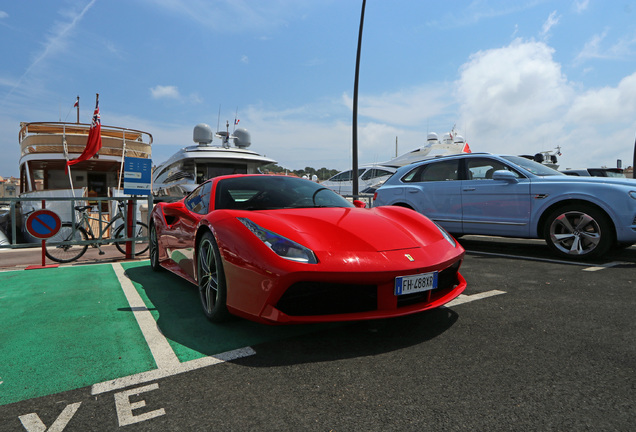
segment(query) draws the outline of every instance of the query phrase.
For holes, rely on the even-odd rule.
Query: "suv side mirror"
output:
[[[519,181],[518,180],[516,176],[513,172],[506,170],[498,170],[493,173],[492,179],[495,180],[501,180],[512,183],[516,183]]]

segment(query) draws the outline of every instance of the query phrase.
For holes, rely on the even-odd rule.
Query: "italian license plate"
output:
[[[433,272],[406,276],[400,276],[395,278],[395,294],[396,296],[414,293],[431,290],[437,288],[438,278],[438,271]]]

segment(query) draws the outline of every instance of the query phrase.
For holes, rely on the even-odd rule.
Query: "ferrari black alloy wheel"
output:
[[[149,250],[150,264],[153,271],[160,271],[162,268],[159,263],[159,258],[158,243],[156,229],[154,223],[151,223],[149,237]]]
[[[226,307],[226,289],[225,278],[219,250],[214,238],[211,233],[208,232],[203,235],[198,247],[197,260],[197,278],[200,298],[205,315],[210,321],[217,322],[225,321],[230,317]]]

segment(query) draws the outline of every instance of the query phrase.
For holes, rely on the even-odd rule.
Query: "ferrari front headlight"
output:
[[[317,264],[317,259],[313,251],[295,242],[272,231],[266,229],[256,224],[247,218],[239,217],[238,220],[245,225],[248,229],[274,252],[281,257],[293,261],[311,264]]]
[[[433,220],[433,222],[442,234],[447,241],[454,247],[458,246],[455,240],[445,229],[435,222]]]

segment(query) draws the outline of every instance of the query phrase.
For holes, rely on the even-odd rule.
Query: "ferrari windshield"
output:
[[[215,209],[269,210],[276,209],[326,207],[355,207],[352,203],[333,191],[317,183],[296,177],[260,175],[233,177],[219,180],[217,184],[215,203]]]
[[[543,176],[566,175],[558,171],[540,163],[528,159],[523,157],[517,156],[502,156],[502,158],[507,160],[507,161],[511,162],[537,176]]]

